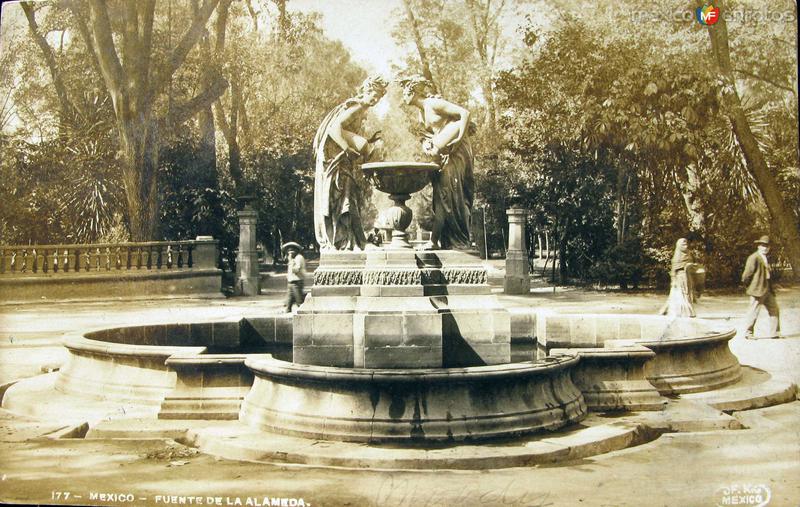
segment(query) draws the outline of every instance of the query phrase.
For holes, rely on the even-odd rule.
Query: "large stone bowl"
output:
[[[362,171],[378,190],[390,194],[411,194],[423,189],[430,180],[431,176],[440,169],[436,163],[412,162],[395,162],[382,162],[366,163],[362,165]]]
[[[406,229],[411,223],[413,215],[411,209],[405,205],[405,201],[409,199],[411,194],[423,189],[431,180],[431,176],[439,170],[439,166],[435,163],[405,162],[383,162],[367,163],[362,165],[362,170],[369,181],[379,190],[389,194],[394,204],[383,214],[392,226],[392,241],[386,248],[393,249],[410,249],[411,245],[407,240]]]

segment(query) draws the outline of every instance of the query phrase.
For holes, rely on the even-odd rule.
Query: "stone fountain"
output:
[[[386,213],[393,226],[392,241],[386,248],[361,251],[323,251],[310,295],[293,318],[293,362],[261,357],[249,358],[245,365],[256,374],[253,387],[242,404],[241,420],[251,425],[279,433],[346,441],[399,442],[476,439],[514,435],[545,429],[554,429],[584,418],[587,410],[582,396],[569,377],[575,357],[511,364],[511,315],[499,303],[488,286],[486,270],[477,256],[454,250],[414,251],[406,239],[406,230],[413,217],[405,202],[413,192],[421,190],[439,168],[435,163],[383,162],[364,164],[362,170],[378,189],[389,194],[394,204]]]
[[[361,251],[339,250],[359,243],[361,231],[342,242],[336,231],[360,220],[340,221],[331,210],[352,208],[319,205],[318,197],[347,197],[347,178],[338,179],[339,171],[357,171],[352,151],[366,158],[370,142],[351,131],[349,151],[329,140],[326,126],[340,118],[333,114],[322,124],[316,140],[315,227],[330,233],[320,258],[311,293],[295,315],[271,315],[214,322],[143,325],[90,331],[65,339],[70,359],[58,373],[19,382],[6,390],[2,407],[21,413],[40,416],[92,413],[97,422],[109,419],[109,411],[128,417],[171,419],[239,419],[239,425],[193,430],[185,437],[211,453],[248,459],[343,466],[398,468],[403,466],[472,468],[525,465],[571,459],[632,445],[654,432],[639,432],[639,426],[612,427],[587,417],[587,411],[663,410],[668,401],[662,396],[705,392],[738,383],[743,370],[727,346],[734,332],[715,322],[670,320],[664,317],[605,315],[554,315],[527,307],[512,314],[492,294],[484,265],[476,255],[456,250],[413,250],[405,232],[414,217],[405,202],[440,170],[436,163],[400,162],[363,163],[359,168],[377,189],[390,195],[394,204],[384,213],[392,227],[392,241],[384,247]],[[353,115],[374,104],[382,83],[373,79],[361,99],[345,103]],[[563,443],[523,435],[568,427]],[[794,383],[769,393],[771,399],[795,399]],[[492,439],[505,438],[484,446],[472,446],[460,457],[458,442]],[[424,443],[422,459],[392,456]],[[730,396],[718,409],[746,406]],[[527,346],[512,353],[512,336]],[[376,446],[351,445],[340,442],[367,442]],[[311,439],[334,441],[318,446]],[[581,434],[580,421],[589,426]],[[451,445],[428,446],[433,441]]]

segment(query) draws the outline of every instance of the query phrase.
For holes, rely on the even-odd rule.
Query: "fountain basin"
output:
[[[390,195],[393,205],[383,212],[383,218],[392,228],[392,240],[383,248],[397,250],[412,249],[411,245],[408,241],[406,230],[412,221],[413,213],[411,209],[405,205],[405,201],[409,199],[411,194],[423,189],[431,179],[431,175],[440,169],[435,163],[399,162],[392,162],[385,162],[367,163],[362,165],[362,170],[367,178],[377,189]]]
[[[715,333],[703,336],[691,336],[680,339],[642,341],[638,343],[656,352],[656,357],[645,365],[645,374],[649,382],[662,394],[682,394],[708,391],[722,388],[739,382],[742,377],[742,370],[737,358],[730,350],[728,342],[735,337],[735,330]]]
[[[654,351],[656,356],[644,363],[645,378],[663,395],[702,392],[718,389],[738,382],[742,376],[741,367],[735,355],[730,351],[728,342],[735,336],[735,330],[721,322],[696,318],[680,318],[640,315],[588,314],[575,315],[542,313],[536,316],[535,333],[540,357],[549,354],[555,349],[566,349],[579,350],[600,347],[611,348],[640,345]]]
[[[411,194],[423,189],[430,181],[431,176],[440,170],[439,166],[435,163],[413,162],[378,162],[366,163],[362,165],[362,170],[367,178],[373,183],[378,190],[390,194]]]
[[[70,355],[58,372],[51,375],[47,385],[30,385],[26,379],[10,387],[3,397],[3,407],[18,413],[36,416],[58,412],[59,408],[40,403],[42,396],[72,400],[67,406],[104,405],[113,410],[125,408],[116,415],[121,416],[135,412],[150,417],[189,419],[237,419],[242,400],[252,384],[253,375],[244,365],[245,355],[268,352],[281,357],[291,358],[291,318],[282,316],[236,319],[215,322],[154,324],[92,330],[67,336],[63,342]]]
[[[240,420],[253,427],[267,431],[310,438],[357,442],[393,442],[397,443],[469,441],[514,436],[545,430],[554,430],[581,420],[587,413],[582,394],[571,381],[571,371],[580,358],[563,356],[538,363],[530,362],[465,368],[399,369],[340,368],[297,364],[269,358],[248,358],[244,364],[256,374],[253,386],[243,402]]]
[[[630,411],[661,410],[665,408],[667,401],[648,380],[645,375],[645,365],[653,361],[656,355],[652,350],[640,345],[609,348],[554,349],[550,352],[555,355],[563,354],[580,357],[580,362],[572,374],[573,381],[583,394],[588,410],[601,412],[626,410]]]

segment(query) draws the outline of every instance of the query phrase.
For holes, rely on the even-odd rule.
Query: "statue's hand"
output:
[[[422,142],[422,149],[425,154],[431,156],[435,156],[439,154],[439,148],[434,144],[432,140],[427,139]]]
[[[367,142],[371,144],[376,142],[382,139],[381,130],[378,130],[369,138]]]

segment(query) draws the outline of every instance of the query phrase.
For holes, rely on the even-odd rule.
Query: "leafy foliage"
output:
[[[720,97],[724,90],[710,69],[707,34],[697,26],[670,22],[648,24],[647,30],[618,18],[625,8],[598,7],[591,15],[579,18],[566,13],[546,32],[530,24],[522,35],[529,48],[528,55],[511,70],[502,73],[496,84],[502,110],[501,125],[508,149],[520,162],[507,166],[518,175],[509,177],[504,192],[515,192],[533,211],[533,230],[547,229],[560,237],[562,277],[576,276],[624,285],[628,284],[613,272],[628,273],[631,283],[647,273],[651,258],[667,259],[676,238],[693,234],[701,240],[703,255],[709,266],[711,283],[727,283],[734,280],[753,235],[768,228],[761,199],[726,117],[722,114]],[[779,123],[796,138],[796,127],[787,126],[793,112],[785,101],[774,101],[774,94],[751,93],[747,117],[765,152],[781,154],[782,159],[772,166],[793,168],[779,174],[797,174],[796,142],[783,138],[784,146],[772,143],[770,128]],[[791,175],[783,185],[791,200],[794,190]],[[502,192],[484,186],[480,190],[492,196]],[[677,2],[666,7],[681,9]],[[757,32],[759,41],[767,34]]]

